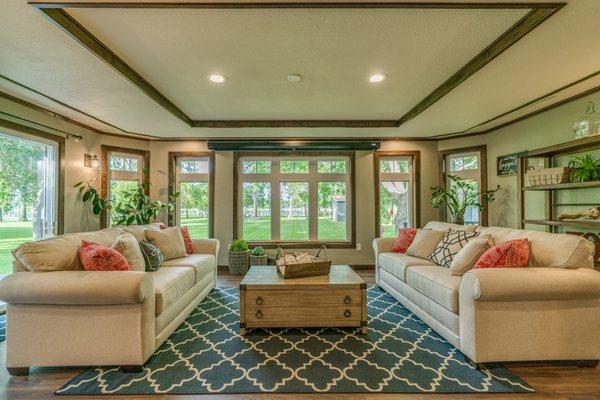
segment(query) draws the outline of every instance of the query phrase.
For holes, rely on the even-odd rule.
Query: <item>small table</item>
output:
[[[275,266],[257,266],[251,267],[240,284],[240,334],[244,335],[247,328],[296,327],[360,327],[363,334],[367,332],[366,290],[367,286],[363,279],[348,265],[332,265],[329,275],[324,275],[285,279],[278,275]]]

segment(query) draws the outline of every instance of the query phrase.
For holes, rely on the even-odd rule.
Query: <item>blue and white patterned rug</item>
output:
[[[2,314],[1,316],[0,314],[0,342],[6,340],[6,314]]]
[[[477,371],[461,353],[385,292],[373,287],[368,290],[368,334],[363,335],[356,329],[285,329],[251,330],[243,337],[239,336],[238,301],[238,288],[215,289],[151,358],[142,373],[124,373],[117,367],[100,367],[82,372],[55,393],[59,394],[154,394],[251,393],[264,392],[297,393],[324,392],[349,393],[370,392],[407,393],[431,392],[452,393],[493,392],[534,392],[529,385],[504,367]]]

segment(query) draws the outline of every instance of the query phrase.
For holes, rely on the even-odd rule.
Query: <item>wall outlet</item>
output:
[[[360,251],[362,248],[361,243],[357,243],[356,246],[356,250]]]

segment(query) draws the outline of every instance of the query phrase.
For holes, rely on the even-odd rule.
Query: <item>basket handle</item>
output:
[[[527,169],[531,171],[531,170],[535,170],[535,167],[533,165],[529,165]]]
[[[325,255],[325,260],[329,260],[328,254],[327,253],[327,249],[324,243],[323,245],[322,243],[321,247],[317,253],[316,256],[318,258],[322,250],[324,251]]]
[[[283,258],[284,262],[283,265],[286,266],[287,266],[284,249],[280,247],[278,249],[278,255],[276,259],[276,265],[278,260],[281,258]]]
[[[573,169],[575,168],[575,164],[574,160],[570,160],[567,166],[567,167]]]

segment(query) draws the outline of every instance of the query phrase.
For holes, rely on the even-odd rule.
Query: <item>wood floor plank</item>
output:
[[[536,400],[589,400],[600,399],[600,368],[579,368],[575,366],[543,364],[529,365],[507,364],[509,368],[536,389],[536,393],[530,394],[430,394],[261,394],[189,395],[107,396],[64,396],[68,400],[92,400],[96,399],[109,400],[129,399],[152,400],[170,400],[207,399],[224,400],[299,400],[303,399],[326,400],[401,400],[409,399],[444,400],[484,399],[503,400],[513,399]],[[21,400],[58,399],[52,393],[82,370],[77,368],[33,368],[30,375],[26,377],[10,377],[4,367],[0,367],[0,399]],[[223,287],[237,286],[241,280],[240,276],[231,275],[224,271],[219,271],[218,286]],[[359,270],[358,272],[369,285],[375,282],[374,270]],[[0,358],[5,365],[6,342],[1,342],[0,347]]]

